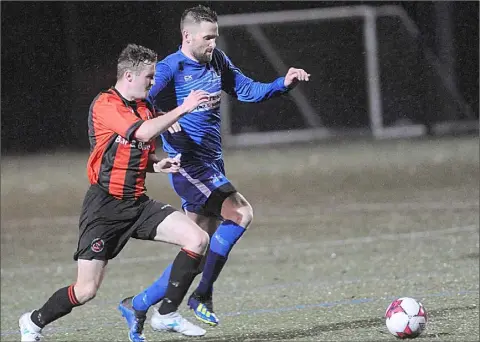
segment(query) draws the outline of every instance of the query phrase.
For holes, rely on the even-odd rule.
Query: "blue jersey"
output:
[[[173,134],[166,132],[162,135],[163,148],[171,157],[181,152],[183,160],[195,160],[212,161],[222,159],[220,103],[222,90],[244,102],[259,102],[287,92],[288,88],[284,86],[284,77],[280,77],[271,83],[256,82],[244,75],[229,59],[222,50],[214,49],[211,63],[202,64],[192,60],[183,54],[180,50],[168,56],[156,65],[155,83],[149,93],[148,100],[160,111],[167,112],[182,104],[184,100],[192,90],[203,90],[209,93],[209,100],[181,118],[179,122],[183,130]]]

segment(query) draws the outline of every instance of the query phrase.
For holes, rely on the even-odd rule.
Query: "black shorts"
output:
[[[93,184],[86,193],[79,223],[79,237],[77,250],[74,255],[74,260],[87,259],[109,260],[115,258],[127,243],[130,237],[143,240],[153,240],[156,235],[156,228],[166,217],[177,210],[169,205],[151,199],[145,195],[136,200],[121,200],[115,198],[97,186]]]

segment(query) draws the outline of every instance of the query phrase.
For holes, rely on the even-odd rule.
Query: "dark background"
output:
[[[133,42],[155,49],[161,58],[175,51],[180,43],[179,18],[184,9],[197,4],[197,2],[15,2],[1,1],[2,30],[2,49],[1,118],[2,130],[1,147],[2,153],[23,153],[62,148],[75,149],[85,149],[88,145],[86,134],[86,121],[90,102],[99,91],[115,83],[116,59],[122,48],[128,43]],[[455,2],[452,6],[453,26],[454,66],[457,87],[478,118],[478,79],[479,71],[478,2]],[[325,2],[203,2],[216,10],[219,15],[250,12],[366,4],[373,5],[397,4],[404,7],[420,28],[422,44],[438,52],[439,46],[436,37],[438,28],[432,2],[352,2],[336,1]],[[243,70],[252,77],[267,81],[261,67],[253,65],[251,70]],[[355,125],[346,112],[342,115],[334,114],[331,125],[335,121]],[[348,75],[336,75],[336,79],[343,80],[343,86],[348,87]],[[306,43],[315,41],[315,35],[301,37]],[[242,65],[237,56],[234,61]],[[349,87],[356,87],[355,81]],[[331,97],[336,104],[339,100]]]

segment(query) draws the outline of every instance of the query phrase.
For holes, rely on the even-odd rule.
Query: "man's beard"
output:
[[[212,54],[208,55],[204,53],[199,53],[193,52],[193,56],[201,63],[207,63],[211,62],[212,58]]]

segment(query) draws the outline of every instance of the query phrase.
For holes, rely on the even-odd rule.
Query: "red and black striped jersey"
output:
[[[96,184],[116,198],[123,199],[136,199],[146,192],[145,183],[146,171],[149,155],[155,151],[155,138],[148,142],[142,142],[134,140],[134,134],[137,128],[146,120],[153,118],[153,109],[146,100],[130,101],[126,100],[114,87],[100,93],[93,101],[90,107],[88,122],[88,132],[90,144],[90,154],[87,165],[87,174],[91,184]]]

